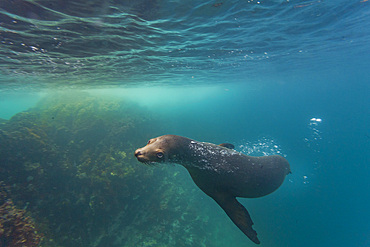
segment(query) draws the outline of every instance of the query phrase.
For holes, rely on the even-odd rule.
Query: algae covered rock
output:
[[[86,93],[69,92],[65,94],[57,94],[46,97],[33,108],[14,116],[0,125],[0,180],[11,186],[14,205],[20,208],[27,208],[27,212],[31,214],[45,237],[41,246],[192,246],[193,241],[204,242],[207,235],[202,231],[205,221],[195,215],[194,208],[188,206],[196,202],[195,197],[187,197],[178,184],[182,180],[175,176],[179,172],[163,167],[148,167],[138,163],[133,154],[135,149],[154,136],[163,134],[165,124],[156,118],[149,112],[129,102],[92,96]]]
[[[26,211],[16,208],[13,202],[9,197],[9,192],[6,188],[4,182],[0,181],[0,242],[0,246],[25,247],[32,247],[39,246],[42,239],[42,235],[38,231],[32,218],[26,215]]]
[[[135,147],[149,137],[151,133],[143,133],[142,128],[150,119],[150,126],[155,127],[155,121],[151,118],[149,113],[140,114],[140,110],[136,107],[122,102],[93,97],[87,94],[68,93],[64,95],[52,95],[44,99],[35,107],[27,111],[17,114],[0,126],[0,179],[13,186],[14,201],[21,206],[27,205],[39,220],[47,223],[48,229],[44,229],[56,239],[71,246],[76,246],[80,244],[80,232],[73,230],[79,228],[86,230],[86,225],[92,225],[94,221],[102,223],[111,220],[104,213],[113,214],[121,210],[122,206],[128,203],[132,194],[130,190],[131,184],[138,184],[137,177],[152,177],[152,171],[138,165],[131,156]],[[91,237],[101,230],[102,226],[91,227],[93,233]],[[69,239],[63,239],[63,235],[69,235]]]

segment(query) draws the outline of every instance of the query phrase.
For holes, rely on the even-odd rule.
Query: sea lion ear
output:
[[[225,147],[230,149],[234,149],[236,147],[232,144],[228,143],[221,143],[223,144],[219,144],[219,146]]]

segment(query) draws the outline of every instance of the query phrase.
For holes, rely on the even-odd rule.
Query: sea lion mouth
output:
[[[139,162],[146,163],[150,161],[146,158],[145,157],[142,151],[138,149],[138,150],[135,151],[134,155],[137,159]]]
[[[135,154],[136,157],[139,162],[144,163],[149,163],[152,162],[147,159],[142,155],[137,155]]]
[[[138,151],[138,150],[135,152],[135,156],[139,162],[143,163],[143,164],[152,166],[153,165],[157,162],[153,161],[152,161],[145,157],[141,152],[142,151]]]

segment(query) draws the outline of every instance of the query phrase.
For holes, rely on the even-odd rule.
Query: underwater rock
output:
[[[165,246],[192,246],[190,239],[201,242],[206,240],[206,221],[196,218],[194,209],[188,206],[197,202],[190,194],[186,197],[183,190],[177,186],[179,182],[178,170],[173,171],[159,168],[151,169],[137,164],[136,159],[130,155],[136,147],[155,133],[164,133],[163,124],[148,112],[130,103],[93,97],[87,94],[72,94],[52,95],[41,100],[37,106],[27,111],[17,114],[0,126],[0,179],[12,185],[12,197],[13,205],[19,208],[27,208],[27,212],[33,217],[45,236],[44,246],[118,246],[149,246],[155,244]],[[195,229],[185,232],[181,229]]]
[[[17,114],[0,126],[0,179],[12,186],[12,205],[17,208],[26,208],[28,214],[34,219],[44,236],[43,247],[108,246],[112,247],[131,246],[195,246],[212,246],[208,239],[211,239],[210,222],[200,214],[201,206],[197,189],[193,187],[189,188],[188,177],[184,170],[157,167],[152,169],[138,164],[136,159],[130,154],[144,141],[154,134],[162,134],[166,125],[145,110],[128,102],[94,97],[87,94],[68,93],[64,95],[52,95],[41,100],[37,106],[24,112]]]

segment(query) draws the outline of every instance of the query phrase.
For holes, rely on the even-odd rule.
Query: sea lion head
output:
[[[135,152],[135,155],[138,160],[139,161],[146,164],[159,163],[164,162],[166,159],[166,153],[164,149],[161,141],[160,138],[154,138],[150,139],[145,147],[137,149]]]
[[[168,136],[160,136],[162,137],[153,138],[148,141],[147,145],[143,147],[138,149],[135,151],[135,155],[138,160],[139,161],[146,164],[161,163],[165,162],[169,160],[170,140],[171,138]]]
[[[136,158],[141,162],[147,164],[161,163],[170,162],[176,163],[182,160],[183,156],[187,154],[187,148],[191,140],[187,138],[179,136],[173,135],[164,135],[159,137],[153,138],[148,141],[147,145],[143,147],[136,150],[135,153]]]

